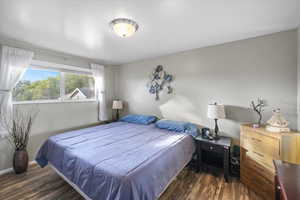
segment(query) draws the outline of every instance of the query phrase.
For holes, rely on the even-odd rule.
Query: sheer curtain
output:
[[[0,109],[4,112],[8,113],[12,113],[13,106],[12,105],[12,91],[15,86],[25,72],[32,60],[34,54],[32,52],[16,48],[6,46],[2,46],[1,52],[0,79],[0,103],[1,107]],[[7,134],[5,130],[0,124],[0,137]]]
[[[92,71],[95,81],[96,98],[98,102],[98,119],[99,121],[103,121],[108,120],[108,116],[106,104],[105,85],[105,68],[103,65],[95,64],[91,64],[91,67]]]

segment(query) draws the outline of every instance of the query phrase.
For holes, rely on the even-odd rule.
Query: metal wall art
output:
[[[159,100],[159,94],[166,86],[167,90],[167,93],[170,94],[173,92],[173,89],[170,84],[173,79],[173,76],[169,74],[164,70],[162,65],[158,65],[152,73],[150,79],[150,81],[148,85],[150,94],[155,94],[156,96],[155,100]]]

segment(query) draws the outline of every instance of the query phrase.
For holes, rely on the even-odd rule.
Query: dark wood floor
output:
[[[35,164],[31,166],[26,174],[18,175],[11,173],[0,176],[0,199],[3,200],[84,200],[71,186],[62,179],[49,167],[42,169]],[[188,169],[184,169],[163,194],[159,200],[239,200],[261,200],[253,192],[248,190],[243,184],[236,180],[233,180],[229,183],[225,183],[222,176],[216,177],[206,173],[196,173]]]

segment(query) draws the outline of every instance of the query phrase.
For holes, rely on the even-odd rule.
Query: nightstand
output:
[[[222,136],[217,140],[211,140],[205,139],[200,136],[199,136],[195,138],[196,145],[197,161],[197,171],[198,171],[202,170],[204,166],[208,167],[209,168],[222,168],[224,171],[224,177],[226,182],[228,182],[229,175],[230,171],[230,149],[232,141],[233,140],[229,137]]]

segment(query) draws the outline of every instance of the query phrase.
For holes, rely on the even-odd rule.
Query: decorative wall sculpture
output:
[[[158,65],[152,73],[150,78],[149,89],[149,93],[153,94],[157,95],[156,96],[155,100],[159,100],[159,94],[166,86],[167,90],[167,93],[170,94],[173,92],[173,89],[170,84],[173,79],[173,76],[169,74],[164,70],[162,65]]]

